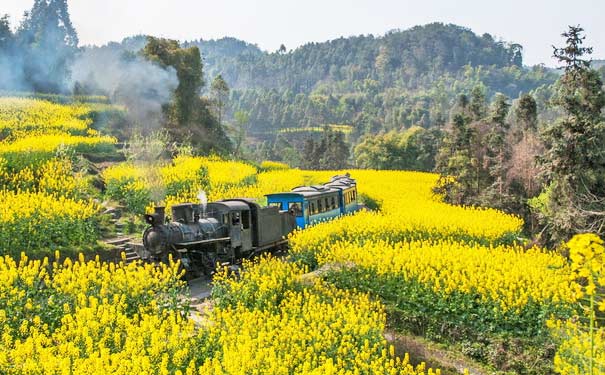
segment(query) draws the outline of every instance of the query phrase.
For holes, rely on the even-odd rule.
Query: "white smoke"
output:
[[[198,193],[197,197],[202,207],[202,212],[205,214],[208,201],[205,191],[201,190]]]
[[[81,54],[72,67],[72,81],[82,86],[107,95],[113,103],[125,105],[128,109],[129,116],[136,126],[145,129],[154,129],[158,128],[162,118],[162,105],[169,102],[172,94],[178,84],[176,72],[172,67],[164,68],[149,61],[140,56],[116,47],[112,46],[90,48]]]

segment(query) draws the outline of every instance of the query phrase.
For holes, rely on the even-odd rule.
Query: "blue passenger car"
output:
[[[339,198],[341,210],[341,214],[346,214],[354,212],[359,209],[359,205],[357,201],[357,193],[356,180],[352,179],[348,173],[344,175],[338,175],[331,178],[330,182],[326,183],[324,186],[339,190]]]
[[[330,220],[343,214],[357,210],[356,193],[356,185],[354,180],[347,176],[335,176],[328,184],[296,187],[289,192],[277,193],[266,195],[269,206],[276,206],[281,210],[289,210],[295,214],[297,226],[301,228],[314,224],[320,221]]]

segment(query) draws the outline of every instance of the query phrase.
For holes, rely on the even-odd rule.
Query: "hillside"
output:
[[[523,67],[521,45],[497,40],[489,34],[477,35],[464,27],[435,23],[402,31],[393,31],[381,36],[364,35],[308,44],[287,52],[268,53],[251,44],[232,38],[189,41],[184,46],[198,45],[204,60],[204,69],[207,85],[217,74],[221,74],[231,89],[230,113],[240,110],[250,113],[250,132],[260,136],[276,129],[315,126],[326,124],[349,124],[353,126],[352,139],[369,132],[405,128],[416,124],[426,127],[442,125],[447,119],[455,97],[479,84],[484,85],[488,99],[497,92],[501,92],[513,99],[542,85],[549,85],[556,80],[556,74],[542,67]],[[139,36],[100,48],[134,52],[144,46],[145,39]],[[85,49],[84,54],[99,53],[99,47]]]

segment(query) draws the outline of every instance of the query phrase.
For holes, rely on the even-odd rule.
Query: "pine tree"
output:
[[[229,87],[221,75],[219,73],[214,79],[211,84],[211,94],[215,104],[217,118],[220,126],[222,124],[222,120],[224,111],[229,95]]]
[[[501,94],[497,94],[492,106],[490,117],[490,130],[487,136],[487,157],[488,169],[491,185],[486,193],[488,198],[488,202],[500,208],[505,208],[505,203],[508,199],[508,192],[505,188],[507,171],[508,167],[507,162],[509,160],[511,152],[510,145],[506,141],[509,128],[507,117],[509,111],[510,105],[507,97]]]
[[[435,191],[440,194],[444,195],[448,201],[458,204],[467,203],[469,198],[478,195],[480,188],[480,183],[479,179],[481,166],[473,156],[473,152],[472,148],[476,134],[474,130],[468,124],[463,114],[459,113],[453,116],[450,131],[446,134],[436,159],[436,170],[440,175]]]
[[[77,51],[79,40],[76,32],[71,22],[66,0],[35,0],[31,11],[26,12],[24,19],[17,32],[17,46],[25,54],[23,71],[34,91],[51,92],[62,92],[67,90],[67,83],[70,76],[70,66]]]
[[[9,19],[9,15],[5,15],[0,18],[0,52],[4,52],[8,50],[11,46],[13,41],[13,35],[10,26]]]
[[[601,112],[605,104],[605,94],[602,88],[602,82],[597,72],[590,68],[590,62],[584,57],[592,52],[591,48],[582,46],[585,38],[582,34],[583,29],[578,26],[570,26],[568,31],[562,34],[566,39],[566,46],[562,48],[554,48],[554,55],[563,65],[564,73],[558,84],[558,90],[554,102],[565,112],[565,116],[548,127],[544,133],[546,152],[543,158],[544,177],[550,185],[546,212],[543,216],[544,223],[550,227],[550,238],[555,241],[564,240],[579,232],[593,231],[603,235],[605,228],[605,142],[605,123]]]
[[[476,121],[481,119],[485,116],[486,108],[486,103],[485,86],[481,85],[476,85],[472,90],[470,99],[469,108],[472,118]]]

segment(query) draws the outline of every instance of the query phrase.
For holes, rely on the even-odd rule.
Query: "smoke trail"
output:
[[[178,83],[176,72],[172,67],[165,69],[125,49],[116,43],[101,47],[94,47],[85,49],[75,62],[72,68],[72,76],[73,84],[93,92],[102,92],[109,96],[112,102],[125,105],[128,109],[129,116],[136,126],[146,130],[151,130],[159,128],[162,117],[162,106],[170,101],[171,96]]]

